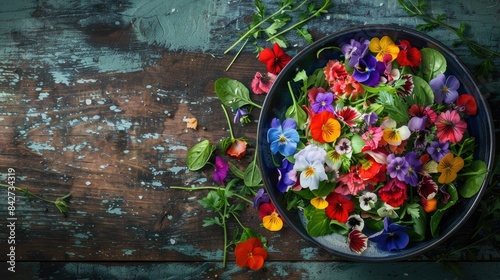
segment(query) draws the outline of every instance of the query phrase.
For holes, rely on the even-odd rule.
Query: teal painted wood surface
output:
[[[168,190],[168,185],[193,185],[212,184],[210,171],[188,172],[185,162],[186,150],[202,138],[217,142],[227,135],[227,126],[213,91],[213,82],[220,77],[231,77],[248,84],[256,71],[265,71],[265,67],[257,62],[252,47],[247,47],[229,72],[224,71],[235,52],[223,56],[224,51],[245,28],[254,10],[252,1],[219,0],[163,1],[158,0],[96,1],[19,0],[0,5],[0,181],[5,182],[7,168],[15,168],[18,184],[51,199],[72,191],[71,210],[66,218],[46,204],[17,195],[16,258],[25,278],[93,278],[97,275],[107,275],[111,278],[124,278],[129,274],[142,278],[174,278],[183,275],[210,278],[274,278],[323,279],[330,275],[326,271],[338,272],[342,278],[373,274],[377,266],[346,263],[305,242],[288,227],[274,235],[261,231],[269,240],[269,261],[262,271],[248,273],[235,267],[231,255],[229,268],[221,270],[222,248],[221,231],[216,228],[202,228],[202,220],[210,215],[196,202],[203,194]],[[388,23],[411,27],[423,21],[407,15],[394,0],[334,0],[330,12],[306,25],[316,39],[348,27],[376,23]],[[431,1],[430,9],[434,14],[447,13],[449,25],[458,26],[462,20],[468,23],[467,37],[497,51],[500,45],[500,3],[496,0],[468,1]],[[387,265],[383,276],[411,279],[422,270],[431,269],[444,279],[454,277],[434,262],[468,241],[471,232],[459,232],[451,241],[408,263],[398,264],[397,269]],[[499,260],[498,244],[490,239],[480,249],[449,255],[450,260],[494,261],[463,264],[465,274],[475,269],[488,271],[493,279],[498,275],[495,261]],[[500,118],[495,110],[500,103],[500,75],[498,70],[478,82],[481,90],[491,103],[498,131]],[[445,29],[440,29],[427,33],[450,47],[471,69],[476,62],[465,46],[451,47],[456,37]],[[0,260],[7,261],[6,220],[0,218]],[[256,123],[236,128],[236,133],[255,143]],[[288,51],[292,56],[307,45],[304,41],[292,34]],[[243,222],[255,228],[259,225],[257,214],[250,209],[242,217]],[[198,117],[200,130],[187,130],[185,120],[190,117]],[[0,199],[0,217],[7,210],[7,201]],[[162,262],[158,264],[126,264],[143,261]],[[270,9],[276,8],[276,1],[265,0]],[[107,265],[93,262],[124,261]],[[472,229],[476,216],[466,225]],[[261,103],[264,97],[260,96],[254,99]]]

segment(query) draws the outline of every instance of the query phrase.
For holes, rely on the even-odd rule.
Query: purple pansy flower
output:
[[[427,116],[422,116],[424,117],[412,117],[408,123],[408,128],[413,132],[417,131],[421,131],[425,129],[427,120]]]
[[[370,112],[372,113],[366,114],[364,115],[364,119],[367,124],[371,125],[375,124],[378,120],[378,115],[374,112]]]
[[[379,83],[380,77],[380,73],[383,73],[384,69],[383,63],[378,62],[374,56],[370,54],[366,54],[366,55],[359,59],[358,63],[355,65],[354,70],[352,77],[357,81],[362,84],[369,86],[375,86]]]
[[[334,97],[333,93],[330,92],[322,93],[321,92],[317,94],[315,101],[312,105],[311,107],[312,109],[315,113],[319,113],[325,110],[334,113],[334,109],[332,105],[333,101],[334,101]]]
[[[296,122],[293,118],[286,119],[281,125],[280,119],[274,118],[271,123],[271,127],[268,131],[267,135],[267,139],[270,144],[271,151],[275,154],[279,152],[284,156],[289,156],[293,155],[297,148],[297,144],[300,140],[298,132],[296,130]]]
[[[407,246],[409,242],[409,236],[406,232],[406,227],[393,223],[389,224],[389,219],[385,216],[384,221],[384,229],[380,232],[373,235],[368,238],[377,243],[377,246],[380,250],[387,251],[401,250]]]
[[[405,155],[405,160],[408,164],[408,172],[406,173],[404,182],[412,186],[417,186],[418,182],[419,182],[418,173],[422,171],[423,165],[416,153],[412,151]]]
[[[433,79],[429,83],[430,86],[434,94],[434,99],[436,103],[442,103],[443,101],[446,103],[451,103],[455,101],[458,97],[458,91],[457,91],[460,86],[460,82],[455,76],[451,75],[446,78],[445,74],[440,73]]]
[[[289,161],[285,158],[282,162],[282,166],[278,168],[279,178],[279,180],[277,184],[278,190],[283,193],[287,191],[290,187],[294,186],[296,182],[296,172],[293,168],[294,164]]]
[[[244,118],[247,118],[248,114],[248,112],[247,110],[242,108],[238,108],[234,117],[233,122],[236,124],[242,122],[240,123],[245,123]]]
[[[427,149],[428,154],[429,154],[434,161],[439,162],[444,156],[450,152],[449,149],[449,141],[445,142],[433,141]]]
[[[344,55],[349,61],[348,66],[353,67],[358,64],[359,59],[363,57],[367,53],[369,46],[369,41],[365,39],[363,39],[359,42],[351,38],[350,43],[351,44],[346,44],[341,47],[341,49]]]
[[[229,169],[229,164],[222,158],[218,156],[215,157],[215,161],[214,176],[213,174],[214,181],[218,182],[219,184],[224,185],[224,182],[223,182],[227,175],[227,173]]]
[[[391,178],[396,178],[400,181],[405,181],[405,177],[408,172],[409,165],[408,162],[406,162],[405,158],[400,157],[396,157],[394,154],[390,154],[387,158],[388,165],[387,166],[387,171],[388,171]]]
[[[268,203],[270,200],[269,195],[265,192],[264,188],[262,188],[258,190],[254,198],[253,203],[253,207],[256,209],[258,209],[260,205],[264,203]]]

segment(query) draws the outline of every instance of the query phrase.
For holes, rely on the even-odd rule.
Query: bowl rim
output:
[[[472,200],[472,207],[467,209],[458,222],[450,225],[447,232],[444,232],[438,237],[430,239],[425,242],[426,246],[416,246],[407,251],[403,250],[397,252],[386,256],[375,257],[339,252],[325,246],[306,233],[295,224],[290,222],[286,215],[283,215],[287,212],[280,204],[276,203],[276,209],[286,222],[300,237],[316,247],[326,251],[340,258],[352,261],[375,262],[406,260],[426,252],[447,240],[461,227],[467,222],[474,212],[478,205],[485,191],[490,176],[495,154],[495,135],[491,111],[485,99],[480,90],[474,77],[462,61],[451,49],[434,38],[420,31],[414,29],[393,24],[366,24],[368,25],[357,26],[346,28],[327,35],[300,50],[282,70],[278,75],[264,101],[259,117],[257,132],[257,140],[264,129],[261,121],[266,113],[265,110],[268,106],[275,89],[279,83],[285,76],[281,74],[292,70],[296,66],[294,62],[300,60],[302,56],[321,45],[335,38],[352,33],[356,33],[366,31],[373,32],[374,29],[387,32],[406,33],[419,39],[431,43],[444,52],[450,58],[456,61],[456,64],[461,68],[456,71],[466,75],[460,80],[470,80],[473,88],[477,93],[477,97],[481,99],[482,103],[486,105],[482,109],[486,115],[486,120],[489,125],[487,129],[489,141],[493,144],[486,155],[488,159],[486,163],[488,171],[478,193],[467,200]],[[258,150],[257,163],[261,174],[263,174],[263,151]],[[277,200],[276,194],[269,192],[270,187],[263,176],[263,184],[270,197],[273,202]],[[258,139],[256,146],[261,145]]]

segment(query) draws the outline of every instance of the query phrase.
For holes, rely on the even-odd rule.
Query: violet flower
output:
[[[248,119],[248,112],[247,110],[242,108],[238,108],[234,117],[233,121],[235,124],[240,123],[246,123]]]
[[[361,39],[359,42],[351,38],[350,43],[351,44],[346,44],[341,47],[341,49],[346,59],[350,60],[349,61],[348,66],[353,67],[358,64],[359,59],[363,57],[367,53],[369,46],[369,41],[365,39]]]
[[[405,177],[408,172],[409,167],[409,163],[407,162],[406,162],[405,158],[400,157],[396,157],[394,154],[390,154],[387,158],[388,166],[387,165],[387,170],[391,178],[396,178],[400,181],[405,181]]]
[[[369,86],[375,86],[379,83],[380,79],[380,73],[383,73],[384,69],[383,63],[378,62],[374,56],[370,54],[366,54],[366,55],[359,59],[358,63],[355,65],[354,70],[352,77],[357,81],[362,84]]]
[[[279,178],[277,185],[279,191],[283,193],[287,191],[290,188],[295,185],[296,181],[296,172],[297,171],[293,170],[294,164],[289,161],[285,158],[282,162],[282,166],[278,168]]]
[[[370,112],[372,113],[366,114],[364,115],[364,119],[367,124],[371,125],[375,124],[378,120],[378,115],[374,112]]]
[[[254,198],[253,203],[253,207],[256,209],[258,209],[260,205],[264,203],[268,203],[270,200],[269,195],[265,192],[264,188],[260,188],[257,192]]]
[[[327,92],[325,93],[318,93],[314,102],[311,107],[312,109],[315,113],[319,113],[325,110],[331,112],[331,113],[335,113],[332,104],[334,100],[334,96],[332,92]]]
[[[439,162],[444,156],[450,152],[449,147],[449,142],[447,141],[448,142],[433,141],[427,149],[427,152],[431,157],[434,161]]]
[[[429,83],[430,86],[434,94],[434,99],[436,103],[442,103],[443,101],[446,103],[451,103],[455,101],[458,97],[458,90],[460,86],[460,82],[455,76],[451,75],[446,78],[445,74],[440,73],[433,79]]]
[[[419,182],[418,173],[420,173],[423,167],[422,163],[415,152],[410,152],[405,155],[405,160],[408,165],[408,171],[406,175],[405,174],[405,179],[404,181],[408,184],[412,186],[417,186],[418,182]]]

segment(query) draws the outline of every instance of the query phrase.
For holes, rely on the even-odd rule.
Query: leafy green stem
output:
[[[229,128],[231,140],[234,140],[235,139],[234,134],[232,128],[231,122],[227,111],[224,105],[222,103],[221,106],[225,115]]]
[[[178,189],[192,192],[190,191],[209,190],[222,191],[226,188],[224,187],[218,187],[216,186],[212,187],[208,186],[196,187],[187,187],[175,186],[171,186],[168,188],[174,189]],[[253,201],[243,196],[236,193],[233,194],[233,195],[246,202],[250,204],[253,204]]]
[[[290,31],[304,24],[313,18],[318,16],[322,13],[326,12],[327,9],[330,5],[330,0],[324,0],[323,5],[316,11],[306,18],[283,30],[275,34],[267,39],[266,41],[269,41]],[[302,4],[306,2],[305,0],[300,6],[302,6]]]
[[[248,42],[248,38],[247,38],[240,48],[231,61],[225,70],[226,71],[228,71],[230,67],[234,64],[235,61],[242,51],[247,44]]]
[[[4,187],[8,189],[9,189],[13,187],[17,190],[22,192],[25,196],[30,197],[34,197],[42,201],[47,203],[54,204],[59,211],[65,215],[68,211],[69,206],[68,205],[68,201],[71,197],[71,193],[65,195],[56,199],[57,200],[50,200],[43,197],[39,195],[35,194],[24,188],[16,186],[12,186],[8,184],[0,184],[0,187]]]
[[[241,35],[239,39],[232,45],[227,49],[224,52],[225,55],[242,41],[254,33],[261,25],[270,20],[275,16],[279,14],[286,9],[291,6],[293,2],[291,1],[286,3],[279,9],[274,13],[263,19],[252,27],[248,31]],[[306,0],[303,2],[308,1]]]

